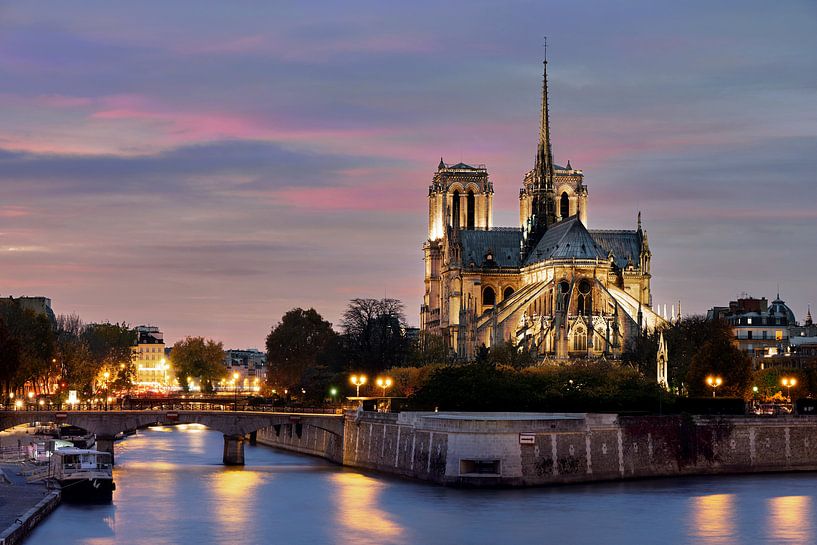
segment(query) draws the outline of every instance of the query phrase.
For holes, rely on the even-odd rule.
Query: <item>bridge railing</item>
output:
[[[42,405],[34,404],[29,404],[18,407],[13,405],[0,406],[0,410],[36,412],[71,411],[85,411],[94,412],[115,411],[135,411],[142,410],[146,411],[187,410],[193,411],[256,412],[268,412],[302,414],[325,414],[329,415],[342,414],[343,409],[339,407],[296,407],[271,404],[257,404],[246,402],[239,402],[215,400],[200,400],[168,399],[164,398],[156,399],[138,398],[112,404],[107,406],[91,403],[61,404]]]

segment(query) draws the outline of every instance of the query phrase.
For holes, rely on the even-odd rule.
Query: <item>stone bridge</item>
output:
[[[343,432],[343,416],[331,414],[261,412],[243,411],[197,411],[191,410],[167,411],[124,410],[120,411],[0,411],[0,431],[16,426],[38,422],[46,422],[75,425],[97,436],[97,450],[108,452],[114,457],[114,439],[119,434],[158,424],[184,424],[197,423],[224,434],[223,462],[227,465],[244,465],[244,443],[248,436],[253,436],[257,430],[278,425],[291,424],[317,427],[342,438]]]

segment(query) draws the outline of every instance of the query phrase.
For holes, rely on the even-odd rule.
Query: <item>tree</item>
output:
[[[409,345],[405,333],[406,324],[403,312],[403,304],[399,300],[386,298],[380,300],[374,299],[352,299],[342,317],[341,325],[344,336],[344,343],[349,363],[356,369],[373,373],[403,364],[407,356]]]
[[[21,307],[18,301],[0,302],[0,316],[4,319],[10,335],[16,339],[19,347],[19,366],[17,375],[12,379],[11,389],[17,389],[28,383],[38,391],[47,391],[53,365],[53,360],[55,345],[55,338],[53,324],[47,316]]]
[[[423,331],[421,331],[415,343],[411,346],[408,360],[412,366],[421,366],[445,363],[452,363],[454,358],[453,352],[449,350],[444,339],[441,335]]]
[[[743,365],[741,359],[730,351],[728,347],[733,347],[733,332],[730,325],[720,320],[708,320],[702,316],[690,316],[667,326],[662,331],[668,347],[668,370],[670,387],[680,392],[701,392],[700,383],[707,375],[720,370],[722,366],[715,366],[714,362],[698,355],[704,350],[735,358],[735,364]],[[622,360],[641,371],[648,378],[656,378],[656,372],[659,331],[643,332],[630,343],[622,356]],[[741,368],[733,379],[744,375],[746,371]],[[712,365],[708,372],[701,367],[705,365]],[[693,369],[693,362],[698,358],[696,365]],[[740,378],[741,384],[748,379]],[[731,391],[735,381],[727,390]],[[703,372],[703,379],[699,376]]]
[[[273,327],[266,340],[267,360],[269,365],[268,382],[275,387],[291,387],[301,386],[305,375],[308,371],[313,383],[319,377],[326,377],[329,373],[327,358],[324,357],[329,347],[334,345],[337,334],[332,328],[332,324],[322,318],[315,309],[294,308],[284,314],[280,322]],[[321,380],[309,385],[319,387]],[[318,366],[325,369],[318,370]]]
[[[690,366],[687,372],[687,388],[691,396],[700,396],[711,395],[712,391],[706,382],[707,376],[720,376],[723,380],[723,384],[718,387],[718,393],[726,396],[743,397],[747,394],[747,390],[751,379],[751,361],[747,354],[735,347],[731,342],[720,339],[708,339],[693,356]]]
[[[131,362],[132,348],[136,341],[136,332],[125,324],[97,323],[87,325],[82,332],[82,338],[87,344],[90,352],[96,363],[101,366],[110,367],[113,375],[113,369],[124,363]]]
[[[77,315],[59,315],[56,321],[56,362],[54,371],[60,378],[60,383],[65,385],[66,389],[77,390],[88,396],[94,393],[94,380],[98,373],[99,369],[83,336],[85,325]]]
[[[518,369],[531,366],[535,360],[531,353],[525,350],[520,350],[512,341],[508,341],[491,347],[489,351],[489,359],[494,363],[498,365],[506,365]]]
[[[21,349],[18,339],[14,336],[6,324],[4,319],[0,316],[0,384],[2,387],[3,398],[8,400],[8,395],[12,388],[13,381],[20,371]]]
[[[197,379],[202,386],[203,391],[210,392],[214,391],[214,382],[225,376],[226,370],[224,363],[224,352],[222,343],[200,337],[188,337],[175,343],[170,356],[179,382],[186,390],[188,386],[187,376]]]

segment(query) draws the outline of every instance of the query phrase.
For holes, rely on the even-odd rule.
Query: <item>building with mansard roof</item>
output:
[[[460,359],[471,360],[481,345],[488,347],[509,341],[541,358],[619,357],[628,340],[644,329],[653,329],[664,322],[652,309],[650,262],[652,256],[639,211],[635,230],[594,230],[588,228],[588,190],[583,173],[568,162],[564,167],[553,163],[550,134],[547,71],[547,60],[544,64],[539,140],[533,168],[525,174],[520,192],[520,227],[494,227],[491,210],[494,190],[485,165],[447,164],[441,159],[429,189],[428,239],[423,246],[425,269],[425,291],[420,320],[422,331],[442,335]]]

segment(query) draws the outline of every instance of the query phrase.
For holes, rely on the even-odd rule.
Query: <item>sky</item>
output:
[[[589,227],[633,229],[640,209],[651,246],[654,303],[682,302],[684,313],[702,313],[743,293],[774,298],[778,289],[801,321],[809,304],[817,304],[817,4],[812,0],[661,1],[649,0],[335,2],[209,1],[0,1],[0,296],[48,295],[57,314],[77,313],[87,322],[106,321],[159,325],[170,343],[191,334],[212,337],[230,347],[263,347],[265,336],[289,308],[313,307],[335,325],[351,297],[401,298],[409,324],[416,325],[423,292],[422,244],[427,237],[427,191],[441,156],[448,162],[486,163],[494,188],[494,225],[518,224],[518,190],[536,152],[543,35],[547,35],[553,149],[556,162],[584,170],[589,193]]]

